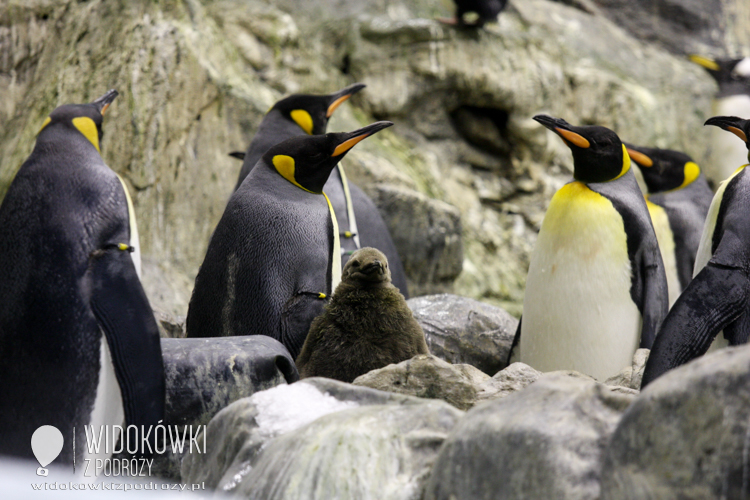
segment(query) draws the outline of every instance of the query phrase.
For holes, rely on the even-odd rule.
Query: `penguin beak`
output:
[[[326,117],[329,118],[333,113],[341,104],[347,100],[353,95],[366,86],[365,84],[357,83],[347,87],[336,93],[331,95],[331,102],[328,108],[326,113]]]
[[[653,161],[650,157],[645,154],[638,151],[632,146],[628,144],[625,144],[628,154],[632,160],[636,162],[639,167],[653,167]]]
[[[590,148],[590,143],[586,138],[572,130],[573,126],[561,118],[556,118],[545,115],[535,115],[533,119],[557,134],[569,145],[574,145],[580,148]]]
[[[342,136],[342,139],[334,150],[331,156],[336,157],[344,154],[358,143],[369,136],[374,134],[381,130],[393,125],[393,123],[388,121],[380,121],[367,126],[349,133],[336,134]]]
[[[750,143],[749,145],[747,135],[744,130],[744,125],[746,125],[748,121],[738,117],[728,116],[719,116],[717,117],[713,117],[707,120],[703,125],[713,125],[733,133],[739,137],[750,149]]]
[[[691,54],[689,57],[689,60],[711,71],[719,71],[720,68],[717,62],[711,59],[695,54]]]
[[[242,161],[244,160],[246,153],[241,151],[235,151],[228,153],[228,156],[235,158]]]
[[[362,267],[361,272],[366,275],[369,275],[381,271],[383,267],[381,262],[378,260],[376,260]]]
[[[106,111],[111,103],[119,94],[116,89],[110,89],[102,96],[97,99],[91,103],[96,106],[100,114],[104,115]]]

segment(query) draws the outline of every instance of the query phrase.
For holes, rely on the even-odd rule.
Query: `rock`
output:
[[[252,336],[203,339],[166,338],[161,341],[165,369],[166,391],[165,425],[176,426],[181,430],[188,426],[197,431],[198,426],[206,424],[221,410],[239,399],[278,385],[295,382],[299,377],[291,355],[281,343],[269,337],[256,335]],[[156,457],[154,464],[155,472],[160,476],[175,479],[179,478],[181,455],[173,455],[170,447],[167,454]]]
[[[622,413],[634,397],[616,394],[603,385],[592,380],[560,374],[548,374],[521,391],[501,399],[482,404],[469,411],[450,434],[441,450],[426,487],[424,500],[445,499],[501,499],[516,498],[595,499],[599,497],[599,479],[602,455]]]
[[[291,498],[308,499],[353,498],[417,499],[442,441],[464,413],[445,403],[381,392],[328,379],[309,378],[288,386],[281,386],[238,401],[218,414],[208,426],[209,444],[208,453],[187,455],[182,466],[183,479],[189,483],[204,482],[207,486],[247,498],[274,499]]]
[[[380,369],[374,370],[360,376],[353,381],[353,385],[424,398],[441,399],[462,410],[468,410],[475,404],[477,396],[477,386],[489,378],[489,376],[470,365],[453,365],[431,355],[418,355],[410,359],[397,364],[392,364]]]
[[[637,349],[634,354],[632,366],[626,367],[614,376],[607,379],[604,383],[610,386],[618,386],[630,388],[636,390],[640,390],[644,369],[649,356],[650,350],[646,349]]]
[[[168,313],[157,310],[153,310],[154,316],[157,321],[157,324],[161,338],[185,338],[186,334],[185,325],[185,316],[176,317]]]
[[[460,213],[455,207],[408,189],[389,186],[380,186],[370,193],[375,204],[383,215],[394,242],[399,252],[408,280],[409,291],[413,296],[440,291],[452,291],[452,284],[462,270],[463,258],[462,234]]]
[[[665,374],[648,385],[623,415],[606,452],[602,477],[602,499],[678,498],[689,499],[718,498],[747,498],[750,494],[748,478],[748,437],[750,433],[750,345],[736,348],[727,348],[697,359]]]
[[[540,378],[544,374],[521,362],[517,362],[510,365],[497,373],[491,378],[483,382],[480,386],[477,395],[477,402],[503,398],[515,392],[522,390]]]
[[[506,367],[510,349],[519,321],[502,309],[469,298],[445,294],[411,298],[408,303],[424,332],[431,353],[451,363],[464,363],[472,365],[491,376]]]

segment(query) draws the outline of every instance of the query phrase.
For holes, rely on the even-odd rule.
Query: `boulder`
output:
[[[541,377],[544,374],[521,362],[517,362],[510,365],[497,373],[491,378],[481,383],[477,395],[477,402],[480,402],[495,399],[500,399],[523,389],[530,385]]]
[[[200,425],[205,425],[221,410],[237,400],[278,385],[295,382],[299,377],[291,355],[281,343],[269,337],[257,335],[253,336],[187,339],[183,338],[165,338],[161,340],[166,382],[166,403],[164,424],[172,428],[183,429],[189,426],[193,436]],[[155,457],[154,470],[158,476],[174,479],[179,479],[181,454],[172,454],[172,448],[168,446],[168,453]]]
[[[633,357],[633,361],[632,365],[624,368],[617,374],[609,378],[605,382],[606,385],[624,387],[636,390],[640,390],[643,375],[646,363],[648,359],[650,351],[649,349],[637,349]]]
[[[441,450],[426,487],[425,500],[448,499],[508,499],[515,498],[598,499],[602,455],[623,411],[632,400],[634,396],[618,394],[592,380],[558,373],[545,375],[524,390],[498,400],[486,402],[469,411],[450,434]]]
[[[446,294],[439,294],[409,299],[408,304],[423,329],[428,346],[432,354],[454,364],[464,363],[472,365],[491,376],[506,367],[510,350],[519,321],[503,309],[465,297]]]
[[[727,348],[697,359],[665,374],[648,385],[624,414],[606,451],[602,479],[602,499],[680,498],[685,499],[724,498],[747,498],[750,494],[748,456],[750,429],[750,345],[736,348]]]
[[[189,483],[205,483],[208,488],[214,488],[243,497],[267,500],[288,498],[307,499],[353,498],[418,499],[440,445],[463,413],[442,401],[431,401],[373,390],[323,378],[309,378],[288,386],[281,386],[238,401],[218,414],[208,425],[208,453],[186,455],[182,467],[182,479]]]
[[[469,364],[453,365],[431,355],[417,355],[411,359],[376,370],[360,376],[353,381],[353,385],[424,398],[441,399],[462,410],[468,410],[475,404],[479,385],[490,377]]]

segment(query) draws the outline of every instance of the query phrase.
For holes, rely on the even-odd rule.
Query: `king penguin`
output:
[[[461,27],[480,28],[484,26],[487,22],[496,22],[499,14],[507,7],[508,0],[453,0],[456,5],[455,17],[451,19],[439,18],[439,21],[448,24],[457,25]],[[474,22],[467,22],[465,15],[470,13],[474,13],[478,16]]]
[[[103,115],[118,93],[112,90],[90,104],[58,106],[44,122],[33,150],[16,175],[0,207],[0,294],[3,304],[0,308],[0,382],[0,453],[32,458],[31,436],[42,424],[57,427],[65,439],[59,461],[83,465],[82,458],[105,458],[112,450],[101,449],[98,454],[87,454],[84,425],[98,434],[104,425],[151,426],[164,418],[165,386],[159,335],[152,311],[139,279],[133,245],[138,240],[133,208],[125,183],[105,163],[100,154]]]
[[[636,146],[626,144],[629,155],[634,163],[639,167],[648,190],[646,197],[647,203],[662,254],[668,281],[670,307],[692,278],[692,274],[705,220],[713,197],[713,193],[699,165],[683,152],[671,150]]]
[[[343,166],[340,162],[332,172],[323,190],[331,202],[339,224],[342,252],[342,266],[346,264],[350,255],[360,247],[374,247],[385,253],[390,263],[394,284],[408,300],[409,296],[406,275],[399,255],[386,224],[372,200],[357,186],[348,180]],[[358,91],[364,88],[364,84],[356,83],[330,95],[295,94],[278,101],[264,117],[257,132],[245,153],[229,153],[233,157],[242,159],[243,163],[235,190],[236,191],[264,153],[272,146],[292,137],[325,134],[328,122],[336,109]]]
[[[720,116],[750,116],[750,58],[732,59],[713,59],[697,55],[691,55],[690,60],[704,67],[716,81],[718,85],[718,91],[714,98],[712,114]],[[712,129],[709,133],[709,142],[710,146],[706,166],[706,175],[714,187],[731,175],[737,166],[744,164],[747,153],[745,147],[729,135],[718,129]]]
[[[342,269],[337,223],[331,205],[323,190],[331,171],[350,149],[361,140],[389,126],[392,122],[378,122],[352,132],[294,137],[272,147],[264,154],[231,198],[210,242],[205,259],[198,273],[189,307],[186,323],[188,337],[207,337],[258,334],[270,336],[282,342],[295,359],[303,344],[312,320],[322,312],[325,302],[340,281]]]
[[[750,226],[746,220],[750,211],[750,174],[744,163],[720,185],[709,208],[695,262],[694,277],[670,311],[657,337],[645,368],[642,386],[646,385],[667,371],[713,350],[729,345],[746,344],[750,335],[750,278],[750,255],[747,250],[750,245]],[[705,124],[717,126],[738,136],[749,150],[750,120],[722,116],[709,119]]]
[[[645,201],[630,167],[630,159],[624,145],[613,131],[599,126],[572,126],[564,120],[538,114],[534,119],[560,136],[572,151],[574,162],[574,180],[563,186],[552,198],[531,256],[524,300],[523,318],[519,327],[521,361],[541,371],[576,370],[603,381],[631,363],[633,354],[639,346],[649,348],[667,311],[667,286],[663,264]]]

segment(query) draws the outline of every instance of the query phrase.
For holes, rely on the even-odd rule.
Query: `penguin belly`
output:
[[[109,347],[104,333],[102,331],[100,345],[100,362],[95,401],[88,426],[89,432],[93,429],[94,434],[98,440],[99,432],[103,429],[101,446],[98,452],[90,453],[86,443],[79,444],[83,447],[83,459],[108,459],[112,454],[112,450],[116,444],[116,440],[112,440],[113,425],[124,425],[125,418],[121,390],[117,380]],[[107,433],[109,433],[109,450],[105,446]]]
[[[736,168],[748,162],[748,151],[746,145],[733,134],[727,132],[717,127],[711,127],[709,139],[710,149],[709,160],[706,166],[706,176],[713,182],[714,186],[726,179],[734,172]],[[714,116],[734,116],[745,117],[750,116],[750,95],[735,95],[719,98],[715,101],[714,110]]]
[[[647,207],[651,218],[664,266],[667,279],[669,302],[669,306],[672,306],[679,296],[682,290],[677,267],[677,262],[674,237],[666,211],[661,207],[647,200]]]
[[[640,311],[631,298],[631,265],[627,249],[627,239],[622,218],[609,200],[580,182],[572,182],[560,189],[553,198],[548,209],[532,255],[525,294],[520,349],[522,361],[540,371],[575,370],[602,380],[614,375],[632,362],[632,357],[639,344],[642,322]]]

